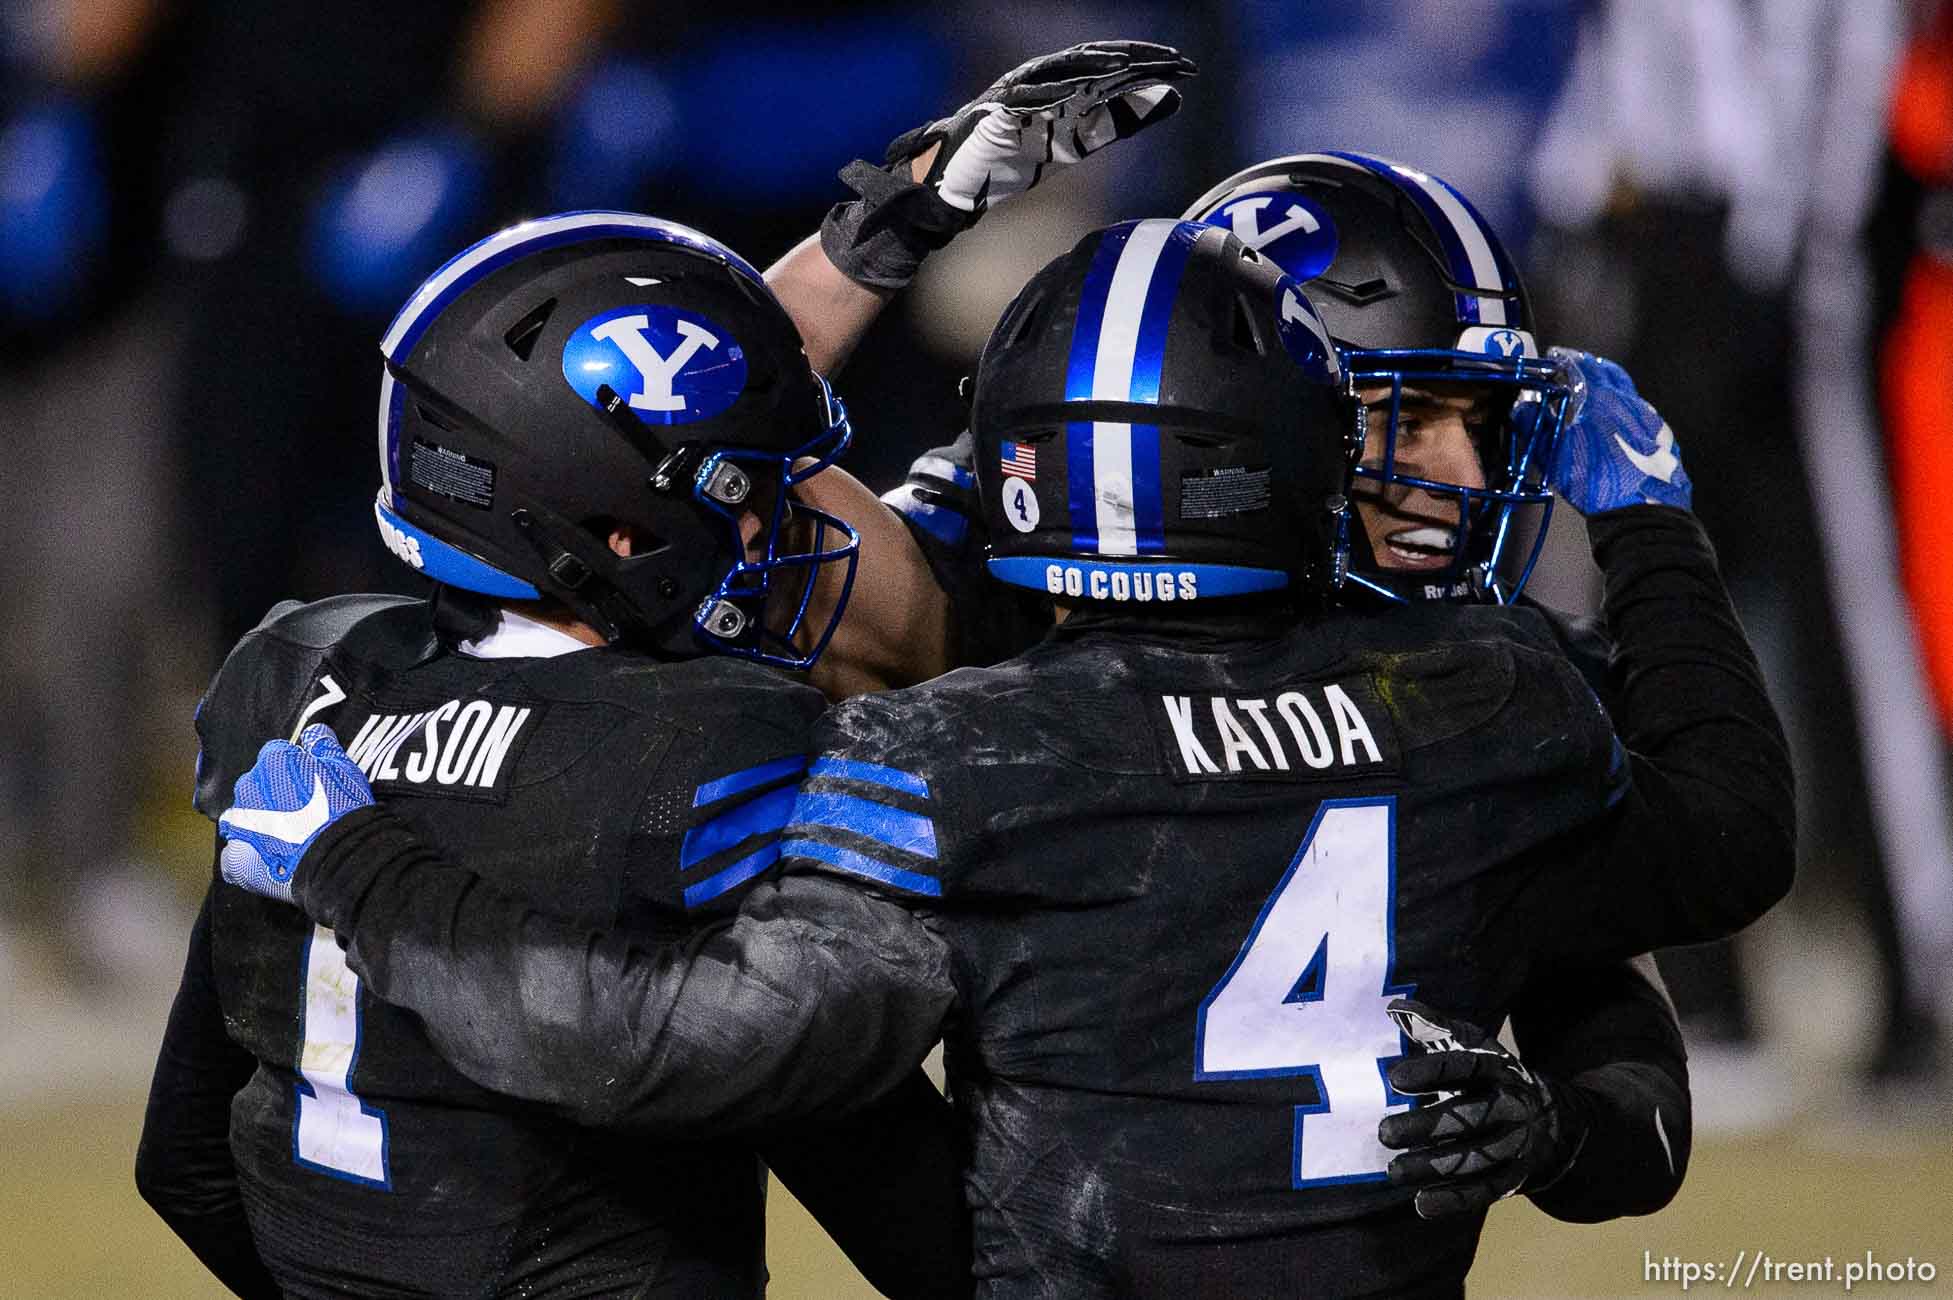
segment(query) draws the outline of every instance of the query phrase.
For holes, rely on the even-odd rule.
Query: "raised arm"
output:
[[[1689,509],[1691,490],[1673,433],[1617,366],[1586,354],[1564,354],[1583,397],[1557,451],[1553,485],[1583,514],[1605,584],[1603,613],[1613,644],[1611,717],[1624,746],[1617,800],[1605,818],[1542,856],[1532,890],[1545,935],[1570,959],[1629,956],[1664,946],[1723,937],[1754,921],[1788,891],[1794,874],[1794,789],[1787,748],[1758,665],[1724,589],[1709,540]]]
[[[913,279],[923,259],[979,220],[988,207],[1034,187],[1050,169],[1079,161],[1099,149],[1170,117],[1180,106],[1176,83],[1195,74],[1195,65],[1170,47],[1139,41],[1094,41],[1033,59],[1006,74],[953,114],[903,133],[887,146],[883,165],[856,160],[841,171],[841,179],[859,196],[830,210],[819,233],[800,243],[765,273],[769,283],[799,327],[813,368],[825,374],[839,369],[890,298]]]

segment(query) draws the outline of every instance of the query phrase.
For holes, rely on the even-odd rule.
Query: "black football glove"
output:
[[[1048,167],[1067,165],[1175,114],[1182,98],[1173,83],[1195,75],[1197,66],[1171,47],[1140,41],[1091,41],[1029,61],[1003,76],[973,101],[947,117],[903,133],[888,145],[885,168],[857,160],[839,175],[861,198],[833,208],[822,225],[822,248],[838,268],[861,284],[899,289],[912,278],[922,258],[974,223],[990,205],[1035,187]],[[911,161],[935,145],[941,146],[920,186],[912,178]]]
[[[1388,1114],[1378,1125],[1381,1144],[1400,1152],[1387,1167],[1392,1184],[1414,1188],[1417,1214],[1426,1219],[1484,1209],[1503,1196],[1546,1188],[1572,1165],[1586,1134],[1584,1111],[1564,1088],[1531,1070],[1481,1028],[1401,997],[1388,1004],[1387,1011],[1414,1044],[1412,1052],[1392,1063],[1387,1075],[1391,1088],[1404,1094],[1438,1095],[1441,1099],[1405,1113]]]

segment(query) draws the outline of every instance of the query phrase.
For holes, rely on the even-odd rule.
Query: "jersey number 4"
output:
[[[1395,799],[1375,798],[1324,801],[1283,877],[1266,902],[1230,968],[1203,1001],[1196,1027],[1195,1078],[1201,1080],[1312,1076],[1318,1101],[1294,1108],[1292,1185],[1297,1188],[1383,1179],[1391,1153],[1376,1140],[1381,1117],[1413,1103],[1390,1088],[1382,1070],[1407,1049],[1384,1008],[1391,998],[1414,992],[1391,984],[1395,890]]]

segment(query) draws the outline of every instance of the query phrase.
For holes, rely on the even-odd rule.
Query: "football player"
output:
[[[540,906],[655,940],[727,911],[771,860],[820,696],[777,672],[811,668],[847,608],[857,546],[852,528],[788,498],[820,475],[846,440],[846,420],[760,276],[728,249],[686,228],[633,214],[590,213],[522,225],[467,250],[426,282],[385,336],[377,525],[390,550],[439,584],[432,603],[362,596],[278,609],[234,651],[200,709],[199,807],[216,816],[266,733],[322,738],[321,721],[340,726],[362,778],[313,790],[254,785],[258,804],[227,817],[223,876],[278,896],[285,882],[269,863],[352,802],[405,800],[409,822]],[[159,1063],[137,1168],[141,1191],[219,1277],[241,1294],[546,1291],[739,1294],[761,1285],[759,1174],[750,1149],[621,1147],[485,1093],[433,1059],[410,1017],[370,1002],[329,937],[291,914],[253,932],[262,904],[221,885],[207,899]],[[859,1117],[764,1146],[763,1157],[888,1294],[949,1294],[968,1287],[967,1247],[944,1103],[916,1073]],[[965,175],[979,155],[998,173],[952,222],[958,229],[1041,174],[1170,115],[1192,65],[1167,47],[1100,41],[1028,62],[955,117]],[[1000,178],[1035,133],[1042,167]],[[271,1271],[252,1248],[247,1210]],[[661,1169],[658,1190],[634,1181]]]
[[[735,906],[768,823],[782,820],[822,697],[774,668],[802,669],[820,652],[825,626],[797,650],[810,572],[832,567],[847,585],[856,555],[847,525],[786,503],[791,487],[828,464],[849,438],[844,410],[804,359],[795,330],[754,269],[724,246],[686,227],[632,214],[590,213],[526,223],[468,248],[423,285],[386,333],[376,525],[393,553],[440,584],[432,601],[361,595],[277,607],[230,655],[200,706],[197,805],[215,818],[267,735],[339,725],[364,779],[304,786],[290,810],[231,813],[224,870],[277,886],[252,842],[307,839],[329,816],[379,793],[410,825],[470,856],[496,884],[566,918],[673,936]],[[487,1091],[440,1060],[412,1016],[366,995],[328,932],[244,890],[216,884],[207,897],[161,1055],[137,1168],[143,1193],[223,1281],[244,1294],[760,1293],[763,1174],[750,1147],[619,1144]],[[901,1239],[875,1218],[954,1223],[955,1189],[934,1090],[917,1074],[857,1128],[764,1147],[764,1156],[887,1287],[899,1276]]]
[[[1055,599],[1055,635],[1015,660],[840,704],[824,717],[780,846],[789,873],[752,891],[729,929],[659,946],[566,923],[450,864],[383,804],[336,815],[302,856],[280,850],[294,900],[346,942],[349,965],[381,995],[416,1012],[456,1067],[496,1089],[654,1135],[730,1133],[817,1111],[896,1081],[939,1027],[969,1141],[978,1285],[993,1294],[1457,1292],[1469,1265],[1483,1210],[1424,1219],[1388,1180],[1388,1135],[1416,1114],[1398,1088],[1407,1033],[1448,1063],[1409,1081],[1438,1091],[1496,1069],[1513,1097],[1535,1082],[1502,1061],[1454,1074],[1450,1064],[1485,1047],[1470,1031],[1402,1002],[1412,994],[1477,1024],[1498,1024],[1535,971],[1724,934],[1752,920],[1787,890],[1792,829],[1788,765],[1773,712],[1698,525],[1636,472],[1662,422],[1605,363],[1576,357],[1553,486],[1589,515],[1625,686],[1611,722],[1541,616],[1521,607],[1425,600],[1378,616],[1326,604],[1349,560],[1355,420],[1325,328],[1291,277],[1214,226],[1161,220],[1097,231],[1033,280],[997,327],[979,365],[973,421],[994,576]],[[268,749],[259,771],[359,780],[325,742]],[[1548,1179],[1573,1155],[1552,1129],[1516,1134]]]
[[[1466,198],[1440,178],[1370,155],[1336,152],[1268,160],[1222,180],[1183,214],[1227,227],[1304,284],[1335,343],[1353,357],[1344,383],[1367,408],[1366,454],[1356,474],[1350,579],[1337,598],[1358,608],[1427,600],[1514,602],[1522,593],[1552,501],[1543,477],[1569,392],[1559,365],[1539,356],[1527,296],[1501,240]],[[1650,958],[1538,974],[1513,1008],[1515,1031],[1541,1077],[1568,1080],[1561,1100],[1582,1110],[1586,1159],[1533,1199],[1550,1213],[1581,1222],[1660,1208],[1676,1191],[1686,1166],[1690,1104],[1679,1027]],[[1049,595],[991,584],[983,567],[987,523],[976,499],[972,441],[967,437],[917,459],[907,482],[884,497],[909,534],[891,531],[846,475],[829,475],[808,489],[861,527],[880,602],[855,605],[819,675],[826,681],[905,683],[923,679],[944,662],[988,664],[1028,648],[1049,628]],[[913,267],[886,265],[847,232],[884,225],[867,196],[829,216],[818,248],[810,241],[769,272],[793,311],[802,299],[821,305],[819,343],[835,361]],[[1605,638],[1593,623],[1534,606],[1607,705],[1617,697]],[[1426,1190],[1421,1208],[1469,1207],[1526,1179],[1522,1160]],[[1419,1126],[1439,1114],[1432,1109],[1390,1135],[1414,1148],[1396,1169],[1407,1180],[1429,1185],[1442,1166],[1414,1147]],[[1503,1106],[1449,1115],[1450,1124],[1479,1119],[1490,1142],[1510,1142]],[[1018,445],[1014,474],[1036,477],[1036,447]],[[912,132],[889,147],[897,163],[925,141]],[[892,207],[919,208],[921,175]],[[1686,504],[1686,480],[1652,485]],[[1453,1069],[1486,1064],[1478,1055],[1452,1062]]]

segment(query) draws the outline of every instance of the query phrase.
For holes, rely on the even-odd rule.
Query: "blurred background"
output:
[[[1615,356],[1679,433],[1704,519],[1783,712],[1798,763],[1803,862],[1791,900],[1735,943],[1662,954],[1691,1039],[1699,1141],[1689,1187],[1658,1219],[1575,1230],[1518,1205],[1495,1212],[1473,1284],[1489,1294],[1645,1293],[1642,1250],[1713,1259],[1747,1246],[1787,1258],[1908,1253],[1953,1271],[1945,1192],[1953,1167],[1944,1030],[1953,1020],[1953,869],[1946,742],[1953,723],[1953,1],[1923,0],[1121,0],[1119,4],[805,5],[738,0],[682,8],[638,0],[7,0],[0,7],[0,1108],[0,1296],[209,1295],[216,1288],[135,1197],[130,1174],[142,1098],[210,856],[210,828],[188,809],[195,701],[226,648],[280,598],[409,587],[371,526],[378,335],[405,294],[453,251],[512,220],[570,208],[633,207],[702,227],[764,265],[846,196],[833,172],[966,99],[1023,58],[1093,36],[1142,37],[1179,45],[1203,64],[1179,118],[1002,208],[940,256],[837,378],[858,429],[851,469],[878,490],[961,424],[955,385],[1015,287],[1088,228],[1123,216],[1172,215],[1223,175],[1258,158],[1330,146],[1374,151],[1438,172],[1472,196],[1522,262],[1543,337]],[[849,1295],[850,1275],[787,1205],[776,1207],[775,1294]],[[1597,589],[1576,516],[1561,510],[1536,594],[1563,608],[1591,608]]]

